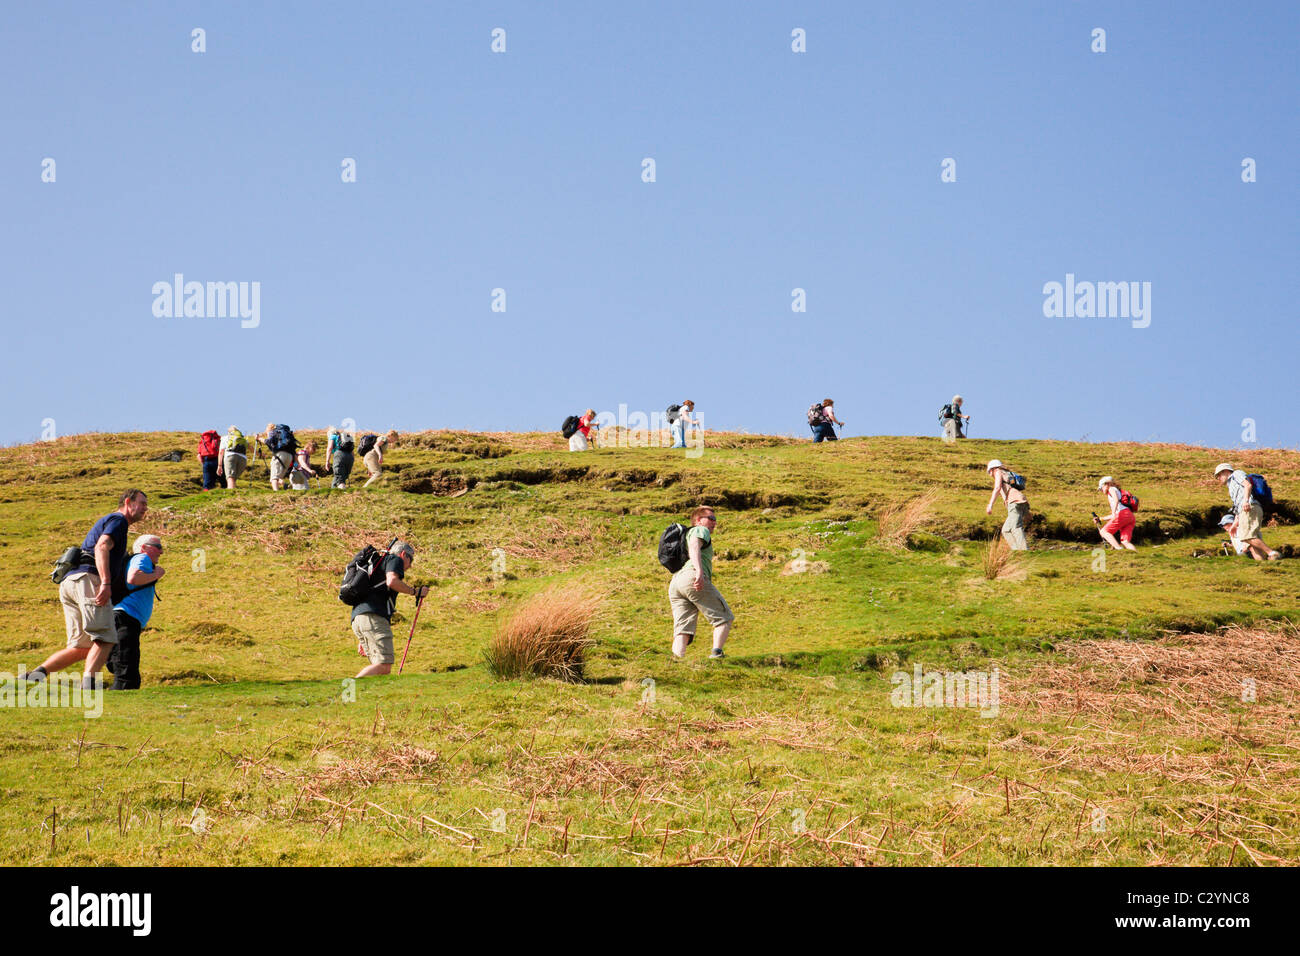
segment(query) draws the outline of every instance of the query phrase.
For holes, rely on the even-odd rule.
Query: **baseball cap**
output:
[[[989,461],[985,471],[991,471],[995,469],[1004,467],[1002,462],[998,459],[994,459]]]

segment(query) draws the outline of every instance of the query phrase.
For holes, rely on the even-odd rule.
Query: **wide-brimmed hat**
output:
[[[1230,472],[1234,470],[1232,464],[1226,463],[1221,463],[1215,467],[1214,472],[1216,476],[1224,471],[1228,471]]]
[[[1104,489],[1106,485],[1114,483],[1112,476],[1103,476],[1098,483],[1098,490]]]

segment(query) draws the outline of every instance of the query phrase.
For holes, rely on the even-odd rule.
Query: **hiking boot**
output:
[[[725,657],[724,651],[720,648],[714,648],[709,655],[709,659],[720,659]]]
[[[28,682],[37,683],[47,680],[48,674],[42,668],[38,667],[33,672],[25,672],[19,676]]]

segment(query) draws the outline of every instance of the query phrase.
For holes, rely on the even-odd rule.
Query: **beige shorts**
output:
[[[694,569],[688,564],[683,570],[674,575],[669,584],[669,598],[674,620],[674,634],[695,635],[698,619],[701,612],[714,628],[734,621],[734,615],[723,597],[711,581],[706,579],[698,592],[693,589]]]
[[[274,480],[282,480],[288,475],[293,465],[293,457],[289,452],[282,452],[273,453],[270,460],[270,477]]]
[[[111,644],[117,644],[117,634],[112,603],[102,606],[95,605],[94,596],[100,582],[99,575],[90,573],[83,573],[72,577],[64,578],[59,587],[60,599],[64,612],[67,635],[67,648],[89,649],[95,641]]]
[[[1238,514],[1236,538],[1241,541],[1260,538],[1263,516],[1263,508],[1259,501],[1252,500],[1250,508]]]
[[[376,476],[382,473],[382,469],[381,460],[378,452],[373,449],[363,457],[363,463],[371,476]]]
[[[231,479],[238,479],[246,469],[247,463],[247,459],[245,455],[234,453],[227,453],[223,460],[223,467],[224,477]]]
[[[390,622],[381,615],[370,613],[358,614],[352,621],[352,629],[364,650],[371,664],[394,664],[394,640]]]

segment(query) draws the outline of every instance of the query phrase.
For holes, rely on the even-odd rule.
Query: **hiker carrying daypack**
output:
[[[215,457],[219,454],[220,438],[219,434],[214,430],[208,430],[201,433],[198,449],[198,453],[201,458]]]
[[[272,429],[267,439],[267,446],[274,453],[286,452],[292,455],[296,450],[299,444],[292,430],[287,425],[277,424]]]
[[[807,421],[810,426],[815,426],[828,423],[822,402],[817,402],[810,406],[807,413]]]
[[[674,574],[684,566],[688,559],[688,552],[686,542],[687,527],[680,523],[672,523],[661,535],[658,546],[658,555],[659,563],[670,572]]]
[[[1119,504],[1134,512],[1139,511],[1140,503],[1138,496],[1130,492],[1119,489]]]
[[[369,544],[356,554],[346,567],[339,591],[339,597],[342,602],[353,607],[363,602],[374,585],[373,578],[382,561],[398,538],[394,537],[387,547],[381,551]]]
[[[580,426],[580,417],[576,415],[570,415],[563,420],[561,431],[562,435],[566,440],[571,438],[578,430]]]
[[[1022,492],[1026,490],[1027,479],[1004,465],[1000,465],[1001,469],[1005,472],[1004,480],[1008,487]]]
[[[232,426],[228,431],[226,442],[227,451],[243,455],[247,455],[247,440],[240,430]]]
[[[367,433],[362,435],[357,446],[358,453],[363,457],[373,450],[378,440],[378,436],[374,433]]]
[[[670,404],[666,410],[666,420],[670,425],[674,423],[680,418],[681,406],[680,404]]]
[[[1267,481],[1261,474],[1248,474],[1247,478],[1251,486],[1252,497],[1260,502],[1266,510],[1272,510],[1274,506],[1274,496],[1272,490]]]
[[[956,414],[951,403],[946,403],[940,408],[938,416],[938,422],[942,425],[945,420],[951,419],[956,417]]]

